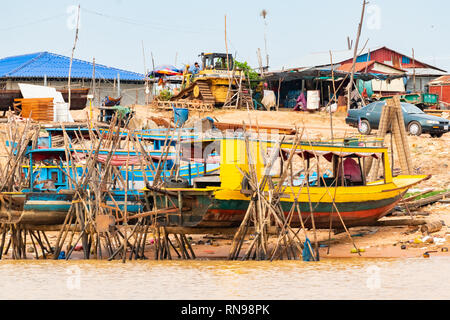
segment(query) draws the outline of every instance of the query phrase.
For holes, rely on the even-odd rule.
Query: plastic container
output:
[[[174,121],[177,126],[180,127],[188,120],[189,114],[189,110],[184,108],[177,108],[173,107],[174,111]]]

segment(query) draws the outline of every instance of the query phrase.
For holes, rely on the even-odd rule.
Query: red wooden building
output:
[[[380,63],[386,64],[400,69],[425,68],[435,69],[436,70],[446,72],[438,68],[416,60],[409,56],[395,51],[386,47],[382,47],[373,50],[368,53],[363,54],[357,57],[357,62],[376,61]],[[354,60],[352,58],[341,62],[341,64],[350,63]]]
[[[401,69],[405,71],[408,78],[405,91],[426,92],[428,83],[436,78],[447,74],[446,71],[434,66],[425,63],[413,58],[409,55],[403,54],[384,46],[365,51],[365,53],[357,57],[356,62],[361,62],[374,61],[388,65],[398,69]],[[353,59],[349,58],[341,62],[341,64],[345,64],[352,63]]]
[[[442,76],[434,80],[429,83],[429,92],[434,94],[438,94],[439,96],[439,100],[448,106],[450,106],[450,76]]]

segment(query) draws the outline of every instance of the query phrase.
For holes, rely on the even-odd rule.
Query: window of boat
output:
[[[282,156],[281,152],[280,152],[276,154],[272,153],[277,151],[276,150],[272,148],[268,148],[262,155],[263,155],[263,161],[264,165],[261,169],[261,175],[270,175],[273,179],[277,179],[281,177],[283,170],[283,165]]]
[[[364,167],[362,158],[358,156],[354,156],[344,157],[333,156],[333,177],[334,181],[332,182],[335,186],[336,182],[338,186],[362,186],[366,185],[366,181],[365,176],[363,172]]]
[[[288,167],[288,177],[284,183],[287,185],[298,186],[306,186],[307,182],[309,182],[309,186],[318,187],[331,184],[335,180],[333,177],[333,166],[331,162],[325,159],[320,155],[315,155],[312,153],[294,154],[292,160],[292,165]],[[275,182],[276,182],[276,178],[282,175],[285,163],[288,157],[288,151],[286,148],[283,155],[282,160],[279,166],[279,172],[276,162],[274,165]]]
[[[66,178],[67,178],[65,173],[60,171],[61,172],[59,172],[61,176],[60,180],[62,184],[65,184],[66,182]]]
[[[365,162],[371,157],[365,155],[347,154],[343,156],[337,155],[332,152],[322,152],[315,155],[311,154],[296,155],[293,160],[292,167],[293,173],[292,185],[297,186],[306,185],[307,181],[311,187],[327,187],[344,186],[348,187],[355,186],[363,186],[367,184],[367,180],[364,172]]]
[[[58,183],[58,172],[56,170],[52,170],[51,173],[51,180],[56,183]]]

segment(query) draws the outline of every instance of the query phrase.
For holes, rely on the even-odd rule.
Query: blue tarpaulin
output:
[[[312,248],[311,242],[310,242],[309,238],[306,238],[306,240],[304,244],[304,248],[302,253],[302,257],[303,261],[313,261],[314,259],[310,248]]]

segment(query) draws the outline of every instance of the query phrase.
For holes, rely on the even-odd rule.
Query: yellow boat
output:
[[[344,143],[302,143],[296,146],[291,143],[282,143],[278,149],[276,141],[249,140],[249,149],[259,181],[264,174],[265,162],[262,153],[270,154],[271,150],[279,150],[278,158],[282,165],[292,148],[304,163],[308,173],[314,161],[327,161],[333,174],[322,178],[320,171],[316,176],[320,177],[312,181],[310,173],[303,177],[298,174],[293,177],[298,183],[308,179],[310,185],[287,185],[280,199],[283,210],[287,216],[293,204],[297,201],[306,227],[311,226],[311,213],[313,214],[316,227],[329,229],[331,223],[336,228],[342,227],[341,217],[347,227],[371,225],[391,211],[400,201],[410,187],[430,178],[430,175],[400,175],[393,178],[388,155],[388,149],[384,147],[369,147]],[[201,227],[235,227],[240,225],[248,208],[250,197],[242,172],[249,172],[246,143],[243,138],[222,139],[186,142],[182,143],[183,158],[187,160],[208,161],[212,154],[220,154],[217,158],[220,162],[220,174],[194,178],[194,188],[172,188],[162,190],[166,196],[170,196],[179,209],[165,216],[162,223],[168,226]],[[381,178],[377,181],[367,182],[363,170],[365,161],[370,157],[379,159],[383,165]],[[297,214],[293,216],[291,227],[299,227],[301,222]],[[282,172],[271,173],[274,183]],[[150,200],[153,190],[146,190]],[[157,203],[158,208],[163,207],[163,203]],[[263,191],[268,192],[269,186]]]

